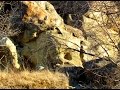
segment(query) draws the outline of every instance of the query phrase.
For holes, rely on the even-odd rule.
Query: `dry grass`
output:
[[[45,70],[40,72],[36,71],[31,72],[27,71],[17,72],[18,73],[14,72],[8,72],[10,73],[5,72],[1,71],[3,72],[0,72],[0,89],[7,89],[5,88],[10,89],[68,89],[69,82],[67,77],[63,74],[58,72],[52,72]]]

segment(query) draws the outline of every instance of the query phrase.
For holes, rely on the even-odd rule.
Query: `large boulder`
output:
[[[81,31],[77,29],[71,27],[64,24],[63,19],[58,15],[53,6],[49,3],[45,1],[39,2],[32,1],[28,2],[27,1],[23,1],[24,4],[28,6],[27,10],[27,14],[25,14],[23,18],[23,22],[27,23],[23,37],[21,41],[23,42],[24,46],[23,50],[22,51],[22,55],[30,60],[36,67],[37,68],[40,66],[49,67],[53,67],[53,69],[56,65],[70,66],[74,66],[83,67],[82,62],[82,58],[80,57],[80,53],[79,51],[81,46],[80,42],[82,41],[86,44],[83,46],[86,50],[87,48],[87,43],[89,44],[84,38]],[[37,4],[38,3],[40,4]]]
[[[8,67],[6,66],[10,64],[8,62],[12,61],[12,65],[13,63],[14,68],[19,69],[20,67],[20,66],[18,62],[18,56],[17,52],[16,47],[14,44],[11,40],[11,39],[8,38],[8,37],[4,37],[0,39],[0,49],[1,47],[0,55],[1,59],[0,57],[0,65],[1,69],[0,67],[1,70],[3,66],[3,68]]]
[[[13,35],[12,39],[14,40],[15,45],[17,45],[17,50],[16,54],[19,54],[21,60],[20,61],[21,65],[24,61],[29,61],[34,65],[36,69],[41,69],[41,66],[48,68],[54,68],[57,66],[75,66],[84,68],[83,67],[83,62],[84,62],[83,58],[84,54],[80,52],[81,48],[85,50],[83,51],[86,51],[88,46],[89,46],[89,43],[84,39],[83,34],[79,29],[71,27],[71,26],[64,24],[64,22],[62,18],[58,14],[54,8],[49,2],[45,1],[20,1],[16,2],[12,1],[8,1],[2,3],[4,4],[1,9],[3,9],[4,12],[0,12],[2,15],[7,14],[11,17],[9,17],[10,28],[11,30],[16,31],[20,31],[20,34],[16,35],[17,36]]]

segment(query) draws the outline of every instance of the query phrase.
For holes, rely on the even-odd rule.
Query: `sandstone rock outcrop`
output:
[[[10,20],[12,30],[16,30],[21,31],[21,33],[13,38],[18,45],[17,49],[21,57],[28,60],[35,65],[36,68],[39,68],[39,66],[50,67],[55,68],[57,64],[58,65],[67,66],[78,66],[83,67],[83,62],[95,59],[99,57],[103,57],[106,56],[115,59],[118,57],[119,44],[120,40],[118,40],[119,38],[119,17],[116,16],[119,9],[117,5],[114,9],[109,8],[110,10],[109,14],[114,14],[114,22],[117,24],[113,24],[109,26],[109,23],[113,21],[111,20],[112,16],[108,15],[108,11],[104,8],[99,11],[94,11],[98,9],[93,7],[95,3],[91,1],[92,2],[80,2],[77,4],[81,7],[76,7],[77,0],[75,3],[69,1],[66,7],[65,1],[60,2],[50,1],[50,3],[46,1],[22,1],[18,2],[10,1],[13,5],[11,9],[5,10],[6,12],[10,14],[9,20]],[[64,8],[59,6],[60,3],[63,3]],[[74,27],[74,25],[76,21],[81,22],[76,25]],[[114,7],[114,1],[112,5],[111,1],[109,6],[113,5]],[[8,4],[4,5],[8,8],[7,5],[12,5],[8,3]],[[82,52],[81,54],[82,47],[84,52],[85,53]],[[96,7],[100,7],[102,6],[97,5],[96,6]],[[82,7],[82,4],[84,4],[84,7]],[[72,6],[72,8],[68,7],[68,6]],[[90,7],[93,10],[89,10]],[[0,12],[0,13],[4,15],[4,13]],[[63,17],[67,15],[69,17]],[[53,4],[54,6],[55,4],[55,10],[54,8]],[[62,16],[63,12],[64,14],[62,18]],[[4,9],[6,8],[3,5]],[[102,4],[104,3],[100,3],[98,4]],[[64,9],[63,11],[60,9]],[[65,25],[68,24],[70,25]]]
[[[36,69],[39,69],[40,66],[51,68],[55,68],[57,66],[55,65],[70,66],[75,66],[84,68],[82,63],[83,57],[81,57],[80,52],[79,53],[81,45],[86,51],[89,44],[84,38],[82,32],[78,29],[72,27],[68,25],[65,25],[63,19],[59,16],[54,8],[49,2],[45,1],[22,1],[16,3],[18,4],[13,7],[18,9],[11,11],[7,12],[11,14],[10,20],[11,22],[9,23],[13,23],[12,28],[13,29],[18,29],[22,32],[17,36],[14,36],[13,38],[14,40],[18,45],[17,49],[20,56],[21,57],[26,60],[26,59],[30,61],[30,62],[34,64]],[[15,3],[14,1],[10,3]],[[19,47],[20,44],[22,48]],[[82,42],[83,42],[83,44],[79,43]],[[23,62],[21,61],[20,61],[21,63]]]
[[[120,33],[119,28],[119,9],[119,2],[115,1],[95,1],[81,2],[75,1],[75,3],[70,2],[72,1],[67,1],[59,2],[51,1],[51,2],[55,7],[58,13],[62,16],[61,14],[64,12],[66,12],[66,17],[67,15],[69,19],[63,17],[66,21],[66,23],[70,25],[74,27],[81,28],[82,32],[83,31],[85,38],[87,38],[87,41],[91,42],[91,47],[90,45],[89,50],[88,52],[93,54],[97,56],[96,57],[86,56],[84,57],[86,61],[94,59],[97,57],[102,57],[106,56],[111,58],[115,60],[119,57],[118,54],[119,50],[118,43],[120,42],[119,37]],[[71,19],[71,15],[74,13],[75,18],[77,18],[74,23],[70,24],[70,19],[71,21],[73,18]],[[82,22],[76,25],[78,26],[75,26],[78,20],[79,21]],[[81,6],[81,8],[77,9],[79,8],[75,5]],[[62,7],[63,8],[62,6],[64,6],[65,9],[63,11]],[[62,4],[61,7],[60,8],[60,4]],[[67,23],[67,19],[69,22],[69,23]],[[82,18],[79,17],[83,16],[82,17]],[[74,11],[75,9],[75,13]],[[76,3],[78,4],[75,4]],[[83,3],[85,4],[82,4]]]
[[[46,2],[41,3],[40,1],[38,6],[37,2],[32,2],[22,1],[28,6],[27,13],[27,14],[24,15],[23,20],[23,21],[28,23],[30,22],[38,27],[39,27],[38,32],[35,31],[36,35],[38,35],[36,38],[36,40],[30,41],[31,40],[25,41],[23,40],[27,40],[24,37],[27,37],[29,40],[32,36],[33,35],[31,34],[24,33],[24,34],[22,41],[26,42],[24,44],[23,53],[22,51],[23,56],[30,58],[32,63],[33,63],[37,66],[53,67],[57,65],[56,64],[64,65],[65,66],[69,65],[74,66],[78,66],[83,67],[82,62],[80,57],[80,53],[77,51],[71,50],[73,49],[80,50],[80,43],[81,41],[85,42],[84,37],[82,37],[82,32],[70,27],[65,25],[62,18],[58,15],[53,6],[49,3],[45,1]],[[33,27],[29,29],[31,30],[35,30]],[[44,22],[41,24],[40,20]],[[28,35],[31,35],[29,39]],[[76,32],[78,33],[76,35],[75,31]],[[44,27],[42,26],[46,26],[46,28]],[[43,5],[43,7],[40,6]],[[35,11],[38,10],[38,12]],[[29,12],[30,12],[29,15],[28,12]],[[41,14],[41,15],[38,14],[42,13]],[[36,19],[35,20],[35,21],[32,20]],[[71,30],[71,31],[69,30],[70,28]],[[85,47],[86,49],[88,48],[86,47]],[[30,19],[27,18],[29,17]],[[44,17],[43,19],[41,18]],[[87,40],[85,43],[86,44]],[[39,9],[40,7],[40,11]],[[29,25],[28,27],[30,27]],[[33,34],[34,36],[34,32]],[[31,9],[31,12],[30,11]],[[80,37],[82,38],[79,38]]]

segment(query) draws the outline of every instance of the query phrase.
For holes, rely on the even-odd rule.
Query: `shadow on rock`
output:
[[[120,82],[118,81],[120,77],[119,78],[120,74],[120,71],[116,64],[115,64],[108,60],[104,59],[95,59],[97,60],[93,60],[85,63],[84,66],[85,68],[83,69],[79,67],[65,67],[60,69],[59,71],[61,72],[65,72],[68,77],[69,75],[69,85],[73,87],[70,88],[75,89],[110,89],[117,85]]]

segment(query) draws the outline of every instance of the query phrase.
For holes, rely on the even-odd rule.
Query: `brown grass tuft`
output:
[[[69,83],[68,79],[64,74],[57,72],[52,72],[45,70],[40,72],[36,71],[32,72],[27,71],[17,72],[18,73],[14,72],[8,72],[10,73],[4,72],[0,72],[0,89],[19,89],[17,88],[22,89],[67,89],[69,85]]]

